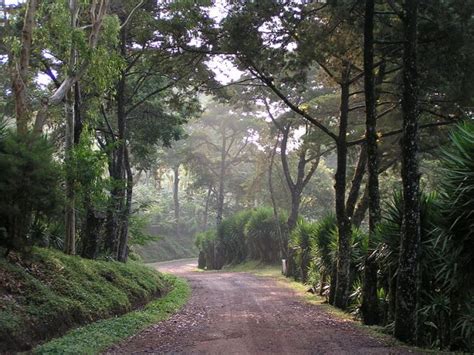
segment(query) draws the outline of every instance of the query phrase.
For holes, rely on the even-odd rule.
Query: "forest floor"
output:
[[[304,299],[304,295],[273,277],[258,276],[245,272],[196,272],[196,260],[189,259],[153,264],[160,271],[169,272],[189,279],[192,289],[191,299],[183,309],[167,320],[154,325],[108,350],[109,353],[149,353],[164,352],[181,353],[244,354],[279,353],[296,354],[311,353],[324,354],[408,354],[419,353],[418,350],[401,346],[388,337],[379,337],[350,319],[333,314],[327,310],[327,306],[309,303]]]

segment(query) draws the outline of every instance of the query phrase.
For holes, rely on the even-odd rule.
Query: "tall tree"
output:
[[[194,157],[192,165],[192,169],[197,172],[204,169],[206,174],[210,174],[213,180],[212,184],[216,189],[216,224],[219,225],[223,218],[225,211],[227,188],[230,184],[231,171],[236,169],[240,165],[248,159],[246,155],[253,131],[252,126],[254,126],[252,116],[245,114],[244,110],[239,110],[223,104],[215,103],[208,105],[208,110],[202,117],[200,122],[191,127],[190,140],[194,143],[190,144],[194,149]]]
[[[283,173],[291,195],[291,205],[287,223],[289,231],[293,230],[297,223],[301,203],[302,193],[316,171],[321,157],[321,142],[311,142],[311,130],[308,123],[304,126],[305,131],[304,135],[298,140],[300,145],[296,150],[296,154],[298,158],[296,175],[293,179],[288,158],[288,142],[293,126],[291,119],[286,122],[281,122],[274,117],[268,104],[266,99],[264,99],[267,113],[282,137],[280,147],[280,154]],[[298,124],[295,127],[300,128]]]
[[[419,111],[418,107],[417,36],[418,0],[404,1],[402,18],[403,24],[403,91],[402,104],[403,122],[402,153],[403,216],[399,263],[397,281],[395,320],[395,335],[398,339],[408,342],[416,342],[417,325],[418,271],[419,266],[420,230],[420,199],[419,182],[420,176],[418,158],[418,123]]]
[[[377,124],[374,67],[374,18],[375,4],[374,0],[366,0],[365,6],[364,27],[364,83],[366,118],[366,140],[368,163],[368,185],[369,207],[369,245],[364,267],[364,273],[361,310],[364,323],[370,325],[377,324],[378,318],[377,273],[377,267],[374,254],[374,240],[376,236],[376,229],[381,217],[379,187],[379,178],[377,133],[376,128]]]

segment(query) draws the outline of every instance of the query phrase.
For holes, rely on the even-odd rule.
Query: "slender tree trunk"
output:
[[[328,300],[329,304],[333,305],[334,303],[336,291],[337,283],[337,260],[334,260],[331,268],[330,281],[329,295]]]
[[[173,172],[174,176],[173,187],[173,196],[174,206],[175,226],[176,236],[180,236],[180,215],[179,194],[179,180],[180,182],[179,173],[179,169],[180,165],[179,164],[175,166],[174,165]]]
[[[66,191],[65,220],[65,237],[64,250],[66,254],[75,255],[75,195],[72,160],[74,145],[74,109],[72,96],[70,92],[67,96],[65,106],[66,117],[65,152],[65,158],[67,173],[65,185]]]
[[[15,112],[17,128],[17,133],[24,134],[28,132],[28,123],[30,119],[30,109],[27,100],[27,89],[26,84],[28,81],[28,75],[31,52],[32,38],[32,34],[35,23],[35,16],[37,9],[37,0],[29,0],[26,5],[26,9],[24,17],[24,21],[21,36],[21,45],[20,54],[18,60],[15,59],[13,54],[10,54],[9,62],[12,63],[11,68],[12,90],[15,106]]]
[[[417,334],[418,271],[419,263],[420,232],[419,173],[417,156],[418,152],[418,115],[417,50],[417,23],[418,1],[413,0],[404,2],[404,15],[403,19],[404,29],[403,74],[403,93],[402,102],[403,124],[402,149],[402,174],[403,196],[403,217],[400,254],[397,282],[395,320],[395,336],[399,339],[406,342],[415,342]]]
[[[77,145],[80,141],[80,139],[82,132],[84,124],[82,117],[81,111],[82,103],[82,98],[79,81],[78,83],[77,81],[74,86],[74,140],[74,144]]]
[[[133,190],[133,175],[130,164],[128,150],[124,141],[124,165],[126,173],[126,194],[125,205],[121,217],[120,229],[118,251],[118,255],[117,259],[122,262],[126,262],[128,257],[128,242],[129,236],[128,232],[129,226],[129,219],[131,211],[132,198]]]
[[[370,325],[377,324],[379,320],[379,314],[377,292],[377,266],[374,255],[374,242],[376,234],[376,228],[381,219],[378,171],[378,150],[376,126],[376,106],[374,71],[374,50],[373,46],[374,40],[374,13],[375,7],[374,0],[366,0],[364,35],[364,57],[366,116],[366,140],[368,160],[369,222],[369,232],[368,251],[365,261],[361,310],[364,323]]]
[[[106,250],[114,259],[118,259],[119,249],[119,242],[124,214],[126,190],[125,176],[126,178],[125,167],[126,131],[127,127],[126,122],[125,100],[126,80],[125,73],[121,73],[117,86],[116,94],[118,139],[112,153],[112,167],[109,169],[114,186],[111,191],[110,201],[108,211],[107,225]],[[121,55],[125,57],[126,53],[126,39],[125,28],[120,31],[121,40],[120,45]]]
[[[86,211],[86,216],[84,224],[84,232],[82,244],[82,251],[81,256],[85,258],[94,259],[97,257],[99,249],[99,233],[101,225],[102,220],[96,216],[92,203],[90,194],[86,192],[84,199],[84,204]]]
[[[367,163],[367,149],[365,144],[363,144],[360,151],[359,156],[358,162],[351,182],[351,186],[346,203],[346,213],[348,218],[352,220],[356,205],[358,199],[363,178],[365,174]]]
[[[219,176],[218,188],[217,201],[217,206],[216,225],[220,225],[222,221],[223,217],[224,200],[225,180],[226,167],[227,147],[226,131],[224,126],[222,137],[221,160],[220,159]]]
[[[204,214],[203,225],[203,230],[206,230],[207,228],[208,222],[209,208],[212,191],[212,185],[209,185],[207,194],[206,199]]]
[[[337,168],[335,178],[335,196],[336,214],[338,229],[338,254],[336,287],[334,301],[335,306],[342,309],[346,309],[349,289],[351,250],[350,242],[351,238],[351,223],[347,215],[345,203],[346,185],[347,153],[347,143],[346,138],[348,122],[349,104],[349,83],[350,65],[346,63],[343,69],[343,80],[341,86],[341,97],[340,112],[339,133],[337,143]]]
[[[287,244],[283,235],[281,228],[278,210],[276,201],[275,196],[273,184],[273,172],[274,160],[279,141],[277,137],[277,141],[274,146],[271,153],[268,174],[268,182],[270,195],[272,204],[274,219],[276,224],[279,237],[280,245],[280,250],[283,258],[287,258],[288,250]]]
[[[66,121],[65,144],[65,162],[67,167],[66,188],[65,224],[65,241],[64,246],[66,254],[74,255],[76,252],[76,243],[75,226],[76,222],[75,217],[75,191],[73,173],[73,158],[74,140],[75,118],[75,104],[74,106],[75,97],[74,92],[71,87],[66,94],[65,107]],[[70,1],[69,3],[71,19],[71,27],[74,28],[77,26],[79,11],[79,7],[76,1]],[[77,52],[75,48],[72,48],[70,54],[69,63],[72,68],[77,64]]]
[[[352,225],[358,229],[361,225],[364,219],[369,206],[369,193],[367,185],[364,190],[364,192],[357,205],[352,218]]]
[[[289,232],[290,231],[292,231],[295,227],[298,221],[299,212],[301,200],[301,192],[297,191],[291,191],[291,207],[290,212],[287,223]]]

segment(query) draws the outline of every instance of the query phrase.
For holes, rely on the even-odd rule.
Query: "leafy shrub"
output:
[[[276,224],[272,209],[264,207],[253,210],[245,210],[237,213],[223,220],[217,230],[212,230],[200,233],[196,236],[196,245],[200,251],[198,264],[200,268],[217,269],[222,268],[225,264],[239,263],[247,259],[259,260],[265,262],[275,262],[279,261],[282,254],[287,245],[286,214],[280,215],[279,223]]]
[[[60,178],[59,169],[53,158],[53,148],[45,138],[29,135],[19,135],[8,132],[0,136],[0,232],[0,245],[8,250],[13,249],[23,251],[34,243],[34,237],[41,233],[32,233],[33,224],[37,226],[36,231],[40,231],[40,224],[55,212],[60,204],[58,188]]]
[[[308,274],[311,258],[311,252],[310,254],[311,245],[314,245],[317,237],[318,225],[314,223],[310,223],[300,219],[290,236],[289,247],[295,251],[294,256],[298,271],[298,278],[302,280],[305,283],[308,279]]]
[[[319,294],[331,298],[335,288],[336,282],[336,277],[338,242],[337,222],[334,215],[328,215],[319,222],[315,224],[312,230],[312,236],[309,240],[310,244],[310,256],[311,260],[308,269],[308,280],[315,288],[319,288]],[[351,238],[351,256],[350,279],[351,288],[354,290],[350,297],[351,305],[354,309],[358,309],[360,298],[360,287],[361,283],[360,276],[364,258],[366,254],[368,239],[367,235],[357,228],[353,228]]]
[[[282,214],[279,215],[280,220],[276,223],[272,208],[262,207],[253,211],[245,227],[245,234],[247,238],[250,258],[260,260],[264,262],[277,262],[280,260],[282,252],[285,250],[288,243],[286,229],[286,216]]]
[[[440,277],[444,271],[449,270],[456,261],[437,244],[446,236],[435,231],[442,220],[440,213],[440,204],[438,196],[433,194],[422,194],[420,201],[421,241],[420,252],[420,295],[418,311],[418,342],[422,345],[442,348],[446,348],[450,342],[451,322],[450,296],[445,283]],[[379,229],[380,237],[382,241],[378,248],[377,255],[380,271],[380,278],[379,283],[384,290],[388,300],[388,307],[383,309],[384,313],[382,318],[387,326],[394,318],[396,295],[396,277],[398,268],[399,250],[402,221],[402,210],[403,202],[401,193],[396,192],[388,205]],[[446,238],[443,244],[447,242]]]
[[[246,259],[248,251],[247,240],[245,233],[245,227],[252,215],[252,210],[245,210],[240,212],[239,212],[228,218],[224,219],[217,229],[218,250],[219,250],[221,265],[226,264],[241,263]]]
[[[202,269],[215,269],[216,264],[215,261],[215,252],[216,230],[207,230],[209,231],[202,232],[197,234],[195,243],[199,251],[198,267]]]
[[[315,231],[316,237],[312,241],[310,248],[311,258],[309,275],[310,281],[314,286],[319,285],[319,294],[322,295],[327,291],[327,282],[334,269],[335,265],[333,246],[335,242],[337,223],[336,219],[334,215],[328,215],[319,222],[317,223],[316,232]]]

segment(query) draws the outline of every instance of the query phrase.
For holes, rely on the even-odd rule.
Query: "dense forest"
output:
[[[62,253],[97,261],[108,279],[111,265],[199,256],[199,268],[211,270],[252,260],[282,264],[284,275],[304,283],[333,306],[353,314],[366,325],[377,325],[403,342],[443,350],[474,351],[474,2],[469,0],[209,1],[28,0],[7,5],[0,1],[0,85],[0,272],[0,314],[16,307],[6,295],[17,292],[8,282],[15,263],[37,276],[29,260],[53,258],[64,261]],[[130,289],[145,288],[131,297],[141,302],[160,292],[148,283]],[[0,321],[0,327],[9,327],[10,313]]]

